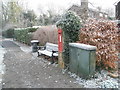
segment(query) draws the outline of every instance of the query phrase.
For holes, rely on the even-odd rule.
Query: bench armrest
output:
[[[59,51],[53,51],[52,49],[52,53],[55,53]]]
[[[45,50],[47,48],[44,46],[38,46],[38,50]]]

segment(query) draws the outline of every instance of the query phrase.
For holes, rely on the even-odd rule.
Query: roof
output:
[[[75,9],[81,9],[81,7],[77,5],[73,5],[67,10],[70,10],[74,8]]]
[[[120,0],[118,0],[113,4],[116,5],[119,3],[120,3]]]
[[[72,10],[77,11],[75,10],[76,8],[78,12],[78,9],[80,11],[82,9],[81,6],[76,5],[72,5],[68,10]],[[89,10],[94,12],[98,12],[98,10],[90,8],[88,8]],[[108,14],[104,12],[100,12],[100,13],[108,15]]]

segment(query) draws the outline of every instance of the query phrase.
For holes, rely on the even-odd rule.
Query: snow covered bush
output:
[[[29,45],[32,43],[30,42],[32,39],[32,32],[34,32],[38,29],[37,28],[33,28],[27,27],[29,28],[16,28],[14,31],[14,37],[16,40]]]
[[[110,21],[98,20],[99,21],[95,20],[90,19],[90,21],[89,19],[87,24],[85,24],[85,25],[81,30],[81,32],[79,36],[80,38],[79,42],[81,43],[97,46],[97,52],[96,50],[97,58],[97,62],[96,60],[97,66],[98,67],[102,67],[106,69],[112,69],[116,68],[115,60],[116,62],[118,59],[116,45],[118,42],[118,35],[117,33],[118,31],[116,27],[115,23],[114,23]]]
[[[68,46],[69,42],[75,42],[79,40],[79,31],[81,27],[81,25],[80,20],[78,16],[72,12],[66,12],[62,17],[57,23],[57,27],[60,27],[63,31],[63,41],[64,39],[63,44],[64,44],[63,47],[64,52],[63,53],[63,58],[64,62],[68,64],[69,62],[69,44]]]

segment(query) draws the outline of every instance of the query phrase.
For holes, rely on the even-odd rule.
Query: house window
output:
[[[98,14],[100,15],[98,16],[103,17],[103,14],[101,13]]]
[[[109,15],[105,15],[105,18],[109,17],[107,16]]]

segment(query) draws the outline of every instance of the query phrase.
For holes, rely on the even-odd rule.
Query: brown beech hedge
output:
[[[79,35],[80,40],[78,42],[91,45],[97,46],[97,52],[96,50],[97,59],[96,63],[97,67],[101,67],[107,69],[115,69],[117,66],[116,62],[118,59],[118,55],[117,57],[118,51],[117,53],[116,45],[118,42],[118,33],[117,35],[118,30],[115,23],[111,21],[100,20],[96,20],[90,19],[88,21],[80,31],[80,37]]]

